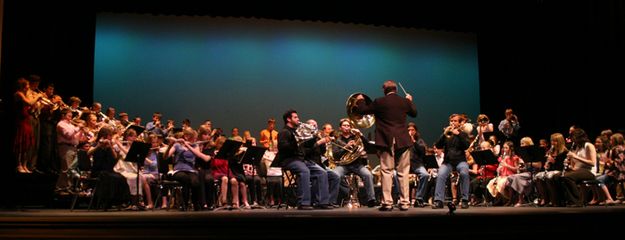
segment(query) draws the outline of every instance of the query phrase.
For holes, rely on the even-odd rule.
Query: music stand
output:
[[[231,140],[226,140],[215,157],[215,158],[224,159],[229,159],[233,157],[241,146],[242,142]]]
[[[236,168],[239,172],[243,172],[242,165],[240,165],[238,161],[235,160],[235,155],[243,143],[238,141],[231,140],[227,139],[224,143],[219,150],[214,159],[222,159],[228,161],[228,171],[227,175],[226,194],[228,194],[230,186],[229,182],[231,177],[230,175],[231,169]],[[232,206],[223,206],[215,210],[233,210]]]
[[[125,128],[124,133],[124,134],[130,129],[136,130],[137,136],[139,136],[145,131],[145,127],[143,127],[138,125],[130,124]]]
[[[124,161],[136,163],[137,173],[136,186],[137,190],[136,194],[138,197],[139,193],[139,181],[140,169],[144,164],[145,159],[151,146],[150,144],[138,141],[133,141],[133,142],[124,160]]]
[[[520,147],[517,151],[518,155],[522,158],[524,162],[543,162],[546,160],[545,155],[545,153],[543,149],[536,145],[534,145],[530,146]]]
[[[496,132],[492,131],[493,132],[483,132],[482,135],[483,135],[484,141],[488,141],[491,136],[496,135],[497,135]],[[493,145],[497,145],[497,143],[492,143]],[[498,142],[499,140],[499,136],[497,136]]]
[[[251,164],[253,168],[252,173],[252,189],[256,192],[255,179],[257,166],[260,166],[261,162],[262,159],[266,150],[264,147],[250,146],[243,155],[241,159],[241,164]],[[255,194],[256,197],[258,197],[258,193]],[[257,208],[263,208],[259,206],[258,206]]]
[[[438,169],[439,167],[438,163],[436,160],[436,159],[435,155],[425,155],[423,162],[424,162],[424,167],[427,169],[433,168]]]
[[[494,154],[491,150],[481,150],[479,151],[474,151],[470,153],[476,163],[480,166],[488,165],[497,164],[499,163],[496,156]]]

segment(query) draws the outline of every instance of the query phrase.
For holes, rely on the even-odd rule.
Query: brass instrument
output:
[[[300,123],[297,128],[295,132],[295,138],[297,142],[298,146],[299,145],[304,142],[313,138],[317,133],[317,127],[313,125],[306,123]]]
[[[340,165],[347,165],[359,158],[362,157],[365,150],[364,145],[362,141],[362,137],[360,133],[355,133],[352,128],[352,134],[356,136],[356,139],[354,140],[354,144],[350,146],[342,146],[336,143],[332,143],[342,148],[347,151],[341,156],[341,157],[339,161],[335,161],[335,164]]]
[[[102,118],[102,121],[106,123],[108,123],[110,120],[108,116],[101,112],[98,112],[98,116],[99,114]]]
[[[325,145],[326,149],[323,155],[327,160],[328,162],[328,168],[333,169],[337,168],[336,167],[335,160],[333,154],[332,148],[332,144],[334,140],[334,137],[326,136],[329,137],[330,137],[331,141],[328,142],[327,141]],[[319,136],[320,140],[322,138],[324,138],[320,132]]]
[[[368,105],[373,101],[367,95],[360,93],[354,93],[347,99],[346,106],[347,114],[350,121],[353,126],[357,128],[368,128],[372,126],[375,122],[375,118],[373,114],[362,115],[354,112],[354,110],[357,106],[357,96],[361,94],[364,98],[364,100]]]
[[[373,101],[367,95],[360,93],[354,93],[347,98],[346,105],[346,109],[349,121],[351,125],[355,128],[368,128],[372,126],[375,122],[375,118],[373,114],[362,115],[357,113],[354,111],[357,106],[357,96],[362,95],[366,103],[369,104]],[[351,163],[364,155],[363,153],[365,150],[364,144],[362,141],[362,136],[360,132],[354,131],[354,129],[351,129],[352,134],[356,136],[355,143],[351,147],[343,146],[333,143],[347,151],[346,153],[342,155],[340,160],[334,162],[338,165],[346,165]]]
[[[44,105],[48,106],[52,106],[55,105],[51,100],[47,98],[42,95],[40,95],[40,99],[39,97],[38,102],[39,102]]]
[[[444,133],[443,134],[448,138],[454,137],[453,136],[453,132],[454,130],[458,130],[459,128],[458,126],[458,128],[452,125],[450,125],[442,130],[444,130]]]

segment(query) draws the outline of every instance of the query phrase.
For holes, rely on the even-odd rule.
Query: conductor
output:
[[[401,211],[407,211],[410,203],[409,196],[409,184],[410,154],[409,147],[413,144],[411,138],[406,130],[408,126],[406,116],[417,117],[417,112],[416,107],[412,100],[412,96],[406,93],[405,98],[400,97],[397,93],[397,83],[392,80],[386,80],[382,87],[385,96],[375,99],[372,103],[367,103],[364,96],[361,94],[356,97],[357,101],[357,107],[354,111],[359,114],[374,114],[376,119],[375,144],[378,148],[378,154],[380,158],[382,193],[382,198],[380,211],[391,211],[393,208],[393,201],[391,193],[393,181],[392,177],[394,168],[397,172],[398,180],[400,184],[400,200],[398,206]]]

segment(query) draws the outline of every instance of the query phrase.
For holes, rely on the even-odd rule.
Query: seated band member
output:
[[[283,115],[283,120],[285,125],[278,135],[278,158],[284,170],[288,170],[298,176],[297,187],[297,201],[298,209],[303,210],[312,210],[311,193],[310,183],[312,178],[318,181],[319,199],[319,207],[323,209],[328,209],[333,208],[329,205],[329,198],[327,176],[326,171],[314,162],[304,158],[304,151],[299,145],[295,137],[297,128],[300,124],[299,117],[295,110],[288,110]]]
[[[544,167],[544,171],[537,173],[534,177],[535,184],[539,195],[541,199],[539,203],[540,206],[554,206],[561,205],[562,195],[562,189],[560,186],[560,180],[564,166],[563,162],[567,155],[568,151],[565,145],[565,141],[564,136],[560,133],[555,133],[550,136],[551,148],[547,151],[546,156],[547,158]]]
[[[445,130],[443,134],[435,144],[437,148],[444,148],[445,156],[443,164],[439,167],[435,195],[435,201],[431,208],[443,208],[443,202],[445,198],[445,188],[447,180],[452,170],[456,169],[460,176],[462,194],[462,208],[468,208],[470,179],[469,172],[469,167],[466,158],[465,151],[469,146],[468,136],[466,132],[461,131],[460,116],[459,114],[452,114],[449,118],[450,125]]]
[[[333,207],[339,207],[337,204],[337,200],[339,191],[339,187],[342,178],[336,173],[329,168],[324,165],[321,158],[324,153],[326,153],[326,147],[329,142],[333,139],[329,136],[322,137],[321,134],[315,134],[314,141],[310,141],[306,142],[305,149],[305,159],[309,159],[314,162],[327,172],[328,180],[329,204]],[[315,185],[319,182],[313,180],[312,198],[312,202],[314,206],[319,199],[319,191],[317,191],[318,187]],[[317,122],[311,118],[307,123],[317,129]]]
[[[487,187],[492,196],[497,197],[499,196],[505,198],[509,204],[512,196],[512,190],[510,187],[510,180],[507,178],[517,173],[520,169],[521,163],[523,163],[522,159],[517,156],[514,149],[514,145],[512,141],[506,141],[503,146],[502,153],[498,160],[499,161],[499,165],[497,169],[497,177],[496,177],[490,181]]]
[[[185,205],[188,201],[190,189],[193,191],[192,198],[194,210],[200,210],[203,205],[200,201],[200,197],[202,192],[198,174],[198,172],[195,168],[195,161],[197,157],[205,161],[210,161],[212,157],[201,152],[201,151],[195,142],[197,138],[197,132],[190,128],[183,131],[183,138],[179,139],[176,139],[175,143],[172,142],[167,152],[166,159],[174,155],[174,173],[171,179],[181,182],[185,186],[183,189],[183,197],[184,201],[182,210],[187,210]]]
[[[226,206],[228,202],[227,199],[229,189],[232,196],[232,203],[231,207],[237,210],[240,206],[239,195],[241,195],[244,207],[244,209],[249,209],[250,207],[247,201],[247,191],[245,183],[245,177],[243,173],[234,170],[230,164],[233,156],[225,158],[216,157],[211,161],[211,170],[215,179],[219,181],[221,185],[218,200],[218,205],[222,207]],[[217,156],[222,147],[227,140],[225,136],[220,136],[215,142],[214,156]]]
[[[572,141],[572,145],[571,149],[568,153],[565,162],[565,166],[568,165],[570,170],[565,172],[562,178],[562,182],[564,187],[564,195],[569,204],[575,206],[581,206],[583,199],[580,198],[580,193],[577,184],[585,180],[595,180],[595,175],[591,172],[591,168],[596,165],[596,150],[593,144],[589,140],[584,130],[577,128],[571,133]]]
[[[478,175],[471,182],[471,195],[475,197],[472,205],[477,205],[484,204],[488,205],[492,200],[492,198],[488,192],[487,188],[487,184],[496,176],[496,172],[499,164],[489,164],[487,165],[480,165],[478,171]],[[492,144],[490,140],[485,140],[480,145],[480,150],[492,150]]]
[[[367,164],[366,153],[364,150],[360,153],[355,153],[360,155],[357,159],[350,163],[342,165],[337,165],[334,171],[342,180],[346,174],[353,173],[359,176],[363,180],[367,198],[367,206],[372,207],[377,206],[376,202],[373,181],[373,176],[369,169],[366,168]],[[357,141],[360,141],[362,145],[369,142],[364,138],[359,130],[352,127],[352,125],[348,119],[340,119],[340,134],[336,140],[337,144],[344,147],[334,146],[333,149],[333,154],[336,159],[341,159],[346,154],[350,154],[347,150],[357,150]]]
[[[139,170],[135,163],[126,161],[124,160],[130,149],[131,144],[137,139],[137,132],[133,129],[129,129],[123,134],[124,142],[120,141],[117,139],[113,139],[116,148],[119,149],[118,160],[113,170],[124,176],[129,187],[131,196],[132,204],[137,207],[151,209],[153,208],[153,203],[150,188],[146,178],[143,173],[137,173]],[[141,202],[141,198],[143,191],[145,194],[144,200],[146,200],[148,205],[146,206]],[[138,176],[139,181],[136,180]]]
[[[427,147],[425,141],[421,138],[415,123],[411,122],[408,125],[408,131],[410,135],[414,145],[410,148],[411,152],[411,172],[416,174],[419,180],[419,184],[417,189],[414,206],[417,207],[424,207],[424,198],[430,175],[424,166],[425,151]]]

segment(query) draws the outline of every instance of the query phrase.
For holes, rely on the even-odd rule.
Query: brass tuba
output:
[[[362,136],[359,134],[355,134],[352,130],[352,132],[356,137],[355,141],[354,139],[355,144],[349,147],[343,146],[339,146],[342,148],[347,151],[341,156],[340,160],[336,161],[335,162],[336,165],[347,165],[351,163],[355,160],[365,155],[366,155],[365,149],[364,145],[362,141]]]
[[[354,111],[357,106],[357,96],[361,94],[364,98],[366,103],[369,104],[373,101],[367,95],[360,93],[355,93],[350,95],[346,103],[346,108],[349,121],[353,128],[368,128],[372,126],[375,122],[375,118],[373,114],[362,115],[357,113]],[[346,165],[361,157],[366,154],[364,144],[362,141],[362,135],[352,132],[356,137],[354,145],[348,148],[344,146],[339,146],[348,151],[341,156],[340,160],[335,161],[336,165]]]
[[[347,99],[346,106],[347,114],[353,126],[357,128],[368,128],[372,126],[375,122],[375,118],[373,114],[362,115],[354,112],[354,110],[357,106],[357,96],[362,95],[365,99],[365,103],[369,104],[373,101],[367,95],[360,93],[354,93]]]

